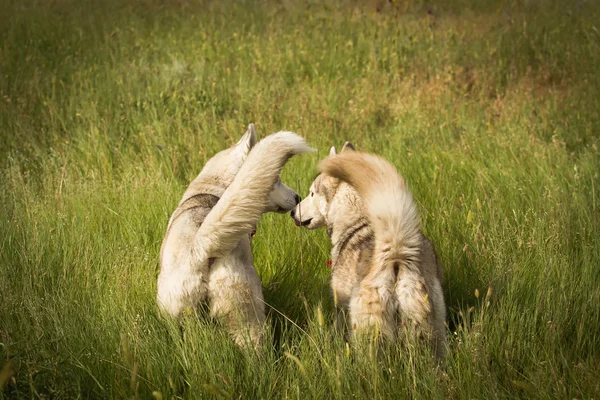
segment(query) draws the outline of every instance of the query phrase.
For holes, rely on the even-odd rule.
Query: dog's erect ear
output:
[[[332,146],[329,153],[329,156],[333,156],[337,155],[337,152],[335,146]]]
[[[347,141],[346,141],[343,146],[341,152],[342,153],[344,153],[346,151],[356,151],[355,148],[351,142]]]
[[[246,132],[238,142],[236,145],[236,151],[239,151],[244,157],[247,156],[250,151],[255,145],[257,143],[257,139],[256,130],[254,124],[250,123]]]

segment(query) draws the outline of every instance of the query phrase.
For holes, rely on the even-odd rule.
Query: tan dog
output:
[[[265,317],[261,283],[254,267],[249,235],[255,228],[262,212],[288,212],[301,200],[295,192],[280,181],[279,174],[288,159],[294,155],[311,150],[302,138],[291,132],[281,132],[268,136],[257,144],[254,125],[250,124],[246,133],[236,145],[220,152],[210,159],[195,180],[191,183],[170,219],[166,234],[161,247],[157,300],[161,310],[176,318],[184,309],[197,307],[201,302],[208,303],[211,316],[223,320],[237,344],[260,343],[263,322]]]
[[[351,326],[354,333],[369,331],[382,333],[388,340],[395,340],[402,325],[412,332],[426,337],[431,343],[437,358],[444,357],[446,336],[445,325],[446,312],[442,289],[443,271],[430,241],[422,234],[417,209],[410,192],[402,178],[391,164],[377,156],[356,152],[350,143],[346,142],[340,155],[336,155],[336,149],[332,147],[329,157],[322,161],[319,167],[321,172],[310,187],[310,195],[291,212],[296,224],[312,230],[326,225],[332,244],[332,289],[336,305],[349,309]]]

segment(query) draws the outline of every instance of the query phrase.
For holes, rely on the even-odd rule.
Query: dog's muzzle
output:
[[[291,212],[291,217],[293,218],[295,225],[299,227],[302,226],[306,226],[310,224],[312,220],[312,218],[308,219],[309,220],[302,221],[298,219],[295,218],[295,213],[293,209]]]

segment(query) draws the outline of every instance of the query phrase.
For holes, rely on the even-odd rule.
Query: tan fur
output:
[[[333,244],[332,287],[335,298],[342,298],[350,313],[350,322],[354,333],[369,332],[378,332],[391,340],[395,339],[401,328],[398,320],[413,333],[428,338],[431,342],[437,356],[442,357],[445,351],[445,306],[441,287],[443,272],[430,241],[425,238],[420,229],[417,208],[404,181],[393,166],[378,156],[356,152],[346,146],[341,154],[336,156],[334,148],[328,157],[320,163],[321,173],[311,187],[315,200],[306,199],[299,204],[293,212],[296,216],[304,208],[302,220],[296,222],[310,229],[317,228],[321,219],[327,224]],[[342,256],[334,254],[341,246],[336,243],[352,226],[363,237],[352,246],[345,246],[342,251],[347,254]],[[323,205],[325,197],[321,193],[334,190],[335,194],[328,193],[330,207]],[[332,212],[331,207],[339,201],[340,193],[346,200]],[[361,225],[365,217],[368,221],[368,228]],[[374,237],[373,241],[366,240],[370,232]]]

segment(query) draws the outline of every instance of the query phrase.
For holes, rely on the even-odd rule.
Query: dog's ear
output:
[[[347,141],[346,141],[343,146],[341,152],[342,153],[344,153],[346,151],[356,151],[355,148],[351,142]]]
[[[239,151],[244,157],[247,156],[250,151],[255,145],[257,143],[257,139],[256,130],[254,124],[250,123],[246,132],[238,142],[236,145],[236,151]]]
[[[329,155],[330,157],[333,156],[337,155],[337,151],[335,147],[336,146],[332,146],[330,150]]]

